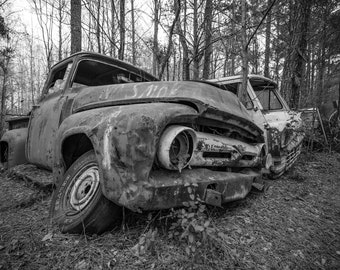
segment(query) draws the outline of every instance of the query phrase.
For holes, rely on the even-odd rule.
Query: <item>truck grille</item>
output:
[[[301,142],[299,145],[298,145],[289,152],[286,159],[286,168],[288,169],[293,163],[294,165],[294,163],[301,152],[302,144]]]

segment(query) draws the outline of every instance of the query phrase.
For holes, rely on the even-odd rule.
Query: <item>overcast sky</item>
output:
[[[11,0],[12,5],[11,10],[12,17],[17,18],[21,21],[21,25],[19,22],[16,27],[22,27],[22,29],[16,29],[17,31],[21,31],[25,30],[23,25],[27,26],[26,27],[26,31],[31,34],[33,28],[33,36],[39,39],[41,35],[40,27],[35,13],[32,7],[31,1],[27,0]],[[137,31],[142,35],[149,34],[153,33],[152,28],[152,20],[150,16],[151,12],[151,0],[135,0],[135,8],[144,11],[142,12],[138,12],[138,17],[136,16],[137,23],[136,26]],[[159,31],[159,35],[160,39],[166,40],[166,35],[160,26]],[[127,11],[130,7],[129,5],[126,7]]]

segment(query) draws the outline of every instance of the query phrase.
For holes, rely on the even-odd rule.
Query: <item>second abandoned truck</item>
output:
[[[255,108],[247,109],[230,89],[201,82],[162,82],[144,71],[126,63],[99,54],[82,52],[65,59],[52,68],[44,86],[41,98],[28,117],[9,121],[9,129],[0,142],[0,157],[2,165],[8,168],[26,162],[53,172],[56,189],[53,194],[51,205],[51,215],[63,232],[75,232],[100,233],[108,229],[120,219],[122,206],[134,211],[163,209],[181,206],[192,199],[190,195],[201,198],[205,203],[219,206],[226,202],[244,198],[253,186],[262,186],[262,169],[272,167],[271,154],[275,149],[268,148],[268,141],[272,140],[254,119]],[[188,192],[187,185],[191,186],[192,193]]]

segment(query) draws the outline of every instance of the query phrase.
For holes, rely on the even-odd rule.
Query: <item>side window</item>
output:
[[[72,65],[72,63],[68,63],[68,64],[52,72],[52,78],[48,86],[48,90],[47,94],[49,94],[57,92],[63,89],[65,85],[67,77],[70,72]]]
[[[262,106],[264,111],[277,110],[279,110],[283,108],[283,106],[281,102],[276,93],[277,86],[275,83],[259,78],[251,78],[250,82],[255,93]]]
[[[263,108],[263,110],[269,110],[269,91],[265,90],[259,90],[255,92],[257,97],[259,100]]]
[[[275,92],[274,91],[270,91],[270,108],[268,109],[273,110],[278,110],[282,109],[282,105],[277,96]]]
[[[265,90],[257,90],[256,93],[257,97],[262,105],[263,109],[268,111],[269,110],[278,110],[282,109],[282,105],[280,101],[276,95],[274,91],[267,89],[263,89]]]

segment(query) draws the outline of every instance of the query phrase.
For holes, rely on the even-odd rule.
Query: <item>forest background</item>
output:
[[[282,94],[292,108],[318,107],[326,114],[332,106],[332,102],[339,99],[340,69],[340,9],[338,0],[269,0],[265,1],[253,0],[230,1],[204,0],[143,0],[26,0],[35,18],[36,24],[29,24],[16,10],[17,0],[0,0],[0,62],[1,116],[26,115],[38,101],[46,77],[52,65],[73,53],[81,50],[99,52],[131,63],[146,70],[163,80],[197,80],[223,77],[247,72],[264,75],[278,82]]]

